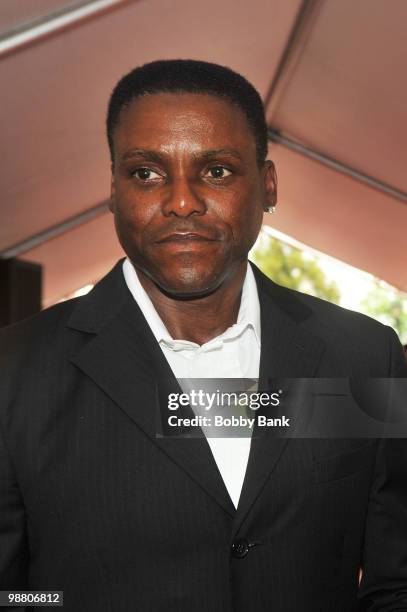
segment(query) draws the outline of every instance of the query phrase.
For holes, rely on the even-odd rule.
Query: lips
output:
[[[218,239],[215,239],[201,234],[190,232],[174,232],[176,233],[169,234],[156,241],[159,243],[176,242],[195,241],[199,241],[212,242]]]

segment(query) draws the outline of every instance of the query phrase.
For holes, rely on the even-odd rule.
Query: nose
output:
[[[162,207],[162,211],[165,216],[169,216],[188,217],[193,214],[204,215],[207,209],[206,204],[196,191],[192,187],[190,183],[186,177],[180,177],[173,180],[168,192],[167,197]]]

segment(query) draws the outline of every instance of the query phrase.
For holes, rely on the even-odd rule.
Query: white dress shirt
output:
[[[255,279],[250,264],[247,265],[247,271],[242,291],[241,301],[237,322],[220,335],[202,345],[190,341],[172,338],[139,280],[135,268],[127,258],[122,265],[125,281],[159,344],[176,378],[259,378],[259,369],[261,344],[260,315],[260,307]],[[216,438],[206,437],[219,470],[233,503],[237,507],[247,466],[251,441],[251,437],[231,438]]]

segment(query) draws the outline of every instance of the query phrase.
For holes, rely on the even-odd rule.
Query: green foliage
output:
[[[403,343],[407,343],[407,301],[401,294],[389,287],[378,284],[369,293],[363,301],[361,305],[364,313],[372,316],[387,325],[393,327],[398,334]]]
[[[334,303],[340,303],[340,292],[336,283],[328,280],[319,265],[316,257],[277,239],[262,231],[259,240],[251,253],[251,258],[265,274],[278,284],[316,296]],[[394,328],[403,343],[407,344],[407,301],[404,295],[393,288],[380,281],[372,280],[370,284],[371,289],[362,301],[351,307]],[[346,292],[348,287],[341,287]]]
[[[278,284],[316,296],[334,303],[339,303],[340,297],[339,290],[335,282],[328,281],[318,264],[315,257],[309,256],[298,248],[289,245],[271,236],[262,233],[261,237],[251,254],[251,258],[266,275]]]

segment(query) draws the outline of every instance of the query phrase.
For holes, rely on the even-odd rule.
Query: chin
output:
[[[192,267],[188,267],[177,271],[177,273],[164,278],[156,279],[156,282],[163,292],[179,299],[183,299],[201,297],[208,295],[217,289],[221,281],[221,276],[212,270],[205,273]]]

